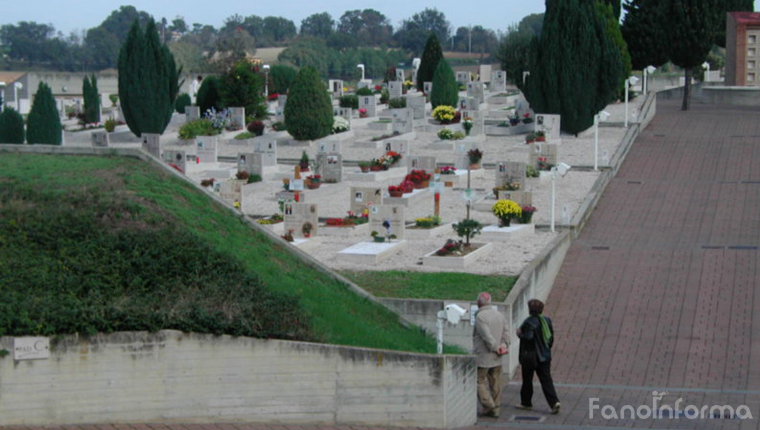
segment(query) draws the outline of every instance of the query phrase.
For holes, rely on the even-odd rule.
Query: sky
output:
[[[95,0],[17,0],[5,2],[0,15],[0,24],[15,24],[20,21],[34,21],[38,23],[51,24],[58,30],[67,35],[73,30],[85,30],[98,25],[114,10],[129,4],[152,15],[158,19],[165,17],[170,21],[178,16],[183,16],[190,27],[195,22],[221,27],[225,19],[233,14],[267,16],[281,16],[291,20],[299,27],[301,20],[315,13],[328,12],[336,22],[345,11],[371,8],[379,11],[389,18],[395,30],[401,21],[428,7],[435,8],[444,13],[454,30],[460,26],[479,25],[495,31],[505,31],[509,25],[519,22],[526,15],[545,12],[545,0],[481,0],[477,2],[445,0],[431,1],[407,0],[361,1],[337,0],[271,0],[267,1],[235,0],[189,0],[179,1],[157,0],[148,1],[140,0],[125,1]]]

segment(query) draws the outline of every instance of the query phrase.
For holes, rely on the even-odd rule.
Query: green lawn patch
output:
[[[439,273],[396,271],[344,271],[343,275],[375,296],[397,298],[467,300],[474,301],[480,292],[485,291],[490,293],[494,301],[501,301],[505,300],[517,278],[504,276],[491,276],[462,273]]]
[[[121,157],[88,157],[44,155],[0,154],[0,311],[0,335],[122,330],[134,326],[152,330],[171,328],[200,332],[246,334],[265,321],[269,337],[311,340],[337,344],[434,353],[436,342],[419,331],[403,327],[395,314],[351,292],[348,287],[314,269],[285,250],[284,245],[254,230],[238,215],[218,205],[194,187],[138,160]],[[92,278],[104,282],[89,282],[86,289],[76,286]],[[87,323],[81,327],[75,323],[85,317]]]

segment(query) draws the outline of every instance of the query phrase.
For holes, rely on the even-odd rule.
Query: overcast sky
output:
[[[16,23],[20,21],[32,21],[53,25],[56,30],[67,34],[73,29],[84,30],[99,25],[111,12],[123,5],[131,4],[139,10],[144,10],[158,19],[165,17],[170,21],[177,16],[183,16],[190,27],[195,22],[220,27],[226,18],[236,13],[245,16],[254,14],[260,16],[281,16],[291,20],[299,27],[302,19],[314,13],[328,12],[337,21],[346,10],[374,8],[389,18],[395,30],[401,21],[428,7],[434,7],[443,12],[455,30],[459,26],[478,25],[497,31],[504,31],[510,24],[519,22],[522,17],[532,13],[542,13],[545,8],[545,0],[494,0],[466,1],[440,0],[435,2],[414,0],[357,1],[341,0],[186,0],[182,1],[152,0],[113,1],[107,0],[16,0],[5,2],[0,13],[0,24]]]

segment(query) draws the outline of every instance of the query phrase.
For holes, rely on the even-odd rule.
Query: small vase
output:
[[[536,142],[546,142],[546,137],[544,136],[540,136],[536,137]]]
[[[524,224],[530,224],[532,221],[533,212],[530,213],[523,213],[521,216],[521,222]]]
[[[403,190],[401,191],[389,191],[389,193],[390,197],[394,198],[398,198],[403,197]]]
[[[370,169],[370,167],[368,166],[361,166],[360,168],[362,173],[365,173],[369,171]]]
[[[510,227],[511,218],[510,217],[506,217],[504,218],[500,218],[500,227]]]

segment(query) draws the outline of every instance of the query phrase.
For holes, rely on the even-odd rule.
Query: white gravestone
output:
[[[281,121],[284,119],[284,111],[287,100],[287,95],[285,95],[279,94],[277,100],[277,105],[275,113],[276,116],[276,120]]]
[[[350,209],[358,216],[362,214],[364,210],[376,206],[382,205],[383,201],[383,188],[363,187],[350,187]]]
[[[347,120],[348,121],[349,129],[351,129],[351,121],[353,116],[353,112],[351,108],[347,108],[339,107],[337,109],[337,115],[334,116],[339,116]]]
[[[388,81],[389,98],[393,99],[394,98],[401,98],[403,95],[403,81]]]
[[[339,153],[327,152],[329,153],[318,153],[316,157],[318,168],[316,173],[322,176],[322,182],[342,182],[342,155]]]
[[[492,75],[492,67],[489,63],[489,65],[480,65],[479,68],[479,73],[480,81],[484,83],[488,83],[493,81],[491,81]]]
[[[231,126],[232,130],[240,130],[246,127],[245,116],[245,107],[230,107],[229,110],[230,114]]]
[[[416,94],[406,94],[407,108],[412,110],[414,120],[423,120],[425,117],[425,106],[426,102],[424,96]]]
[[[472,81],[472,77],[470,72],[456,72],[456,80],[459,85],[466,85]]]
[[[515,202],[521,206],[533,205],[532,194],[534,193],[520,190],[515,191],[507,190],[499,190],[497,198],[499,200],[511,200]]]
[[[341,80],[329,80],[328,82],[328,86],[331,93],[334,98],[337,98],[343,96],[343,81]]]
[[[359,109],[365,109],[368,117],[376,117],[376,106],[377,104],[375,95],[368,96],[359,96]]]
[[[255,174],[264,177],[265,157],[265,153],[253,152],[255,153],[242,153],[238,154],[238,172],[244,171],[252,175]]]
[[[458,103],[459,105],[459,110],[470,110],[472,111],[479,110],[480,104],[476,98],[470,97],[461,97],[460,95]]]
[[[369,211],[369,227],[370,231],[377,231],[379,236],[387,237],[392,234],[396,236],[395,240],[400,241],[404,239],[405,221],[404,210],[404,206],[400,205],[380,205],[372,207]]]
[[[161,154],[160,134],[145,133],[141,133],[142,145],[142,149],[143,149],[155,157],[160,158]]]
[[[186,152],[178,150],[165,150],[163,153],[163,158],[166,163],[177,167],[182,173],[186,173]]]
[[[536,113],[535,118],[535,130],[544,132],[547,140],[555,141],[560,139],[561,116],[554,114],[548,114]]]
[[[484,97],[483,83],[478,81],[479,82],[469,82],[467,85],[467,97],[476,99],[478,104],[483,104],[485,100]]]
[[[470,165],[468,153],[471,150],[477,148],[477,142],[458,141],[454,144],[455,148],[455,168],[458,170],[467,170]]]
[[[357,84],[357,89],[366,88],[371,88],[372,82],[372,80],[368,79],[362,79],[364,80],[359,80]]]
[[[403,69],[396,69],[396,80],[399,81],[403,82],[405,79],[405,74]]]
[[[498,93],[506,91],[506,72],[501,70],[497,70],[492,72],[491,76],[490,89],[492,93]]]
[[[402,134],[409,133],[413,132],[413,111],[408,108],[404,108],[400,109],[392,109],[392,129],[394,133]]]
[[[262,154],[262,161],[264,167],[273,166],[277,166],[277,144],[276,140],[260,141],[254,140],[254,152]]]
[[[91,137],[93,146],[96,147],[109,147],[109,136],[108,132],[102,131],[97,131],[92,133]]]
[[[408,171],[410,172],[413,170],[423,170],[432,175],[435,171],[436,167],[436,157],[430,156],[413,156],[409,158]]]
[[[473,110],[463,110],[462,113],[462,118],[471,118],[473,125],[470,131],[469,136],[475,136],[484,134],[484,127],[485,115],[483,111]]]
[[[546,163],[556,166],[558,162],[558,146],[555,144],[544,142],[537,142],[529,144],[529,164],[538,169],[538,158],[541,157],[546,158]]]
[[[284,224],[285,232],[292,231],[293,237],[305,238],[305,230],[304,226],[311,225],[310,237],[315,237],[318,232],[318,211],[317,204],[311,203],[306,203],[286,202],[284,205]]]
[[[185,108],[186,120],[188,122],[200,119],[200,108],[197,106],[186,106]]]
[[[217,138],[214,136],[197,136],[196,139],[197,156],[200,163],[216,163],[217,159]]]
[[[520,185],[519,190],[525,189],[524,188],[526,177],[526,163],[509,161],[505,161],[497,164],[495,176],[495,186],[501,186],[509,182],[518,182]]]
[[[408,165],[408,161],[410,156],[410,149],[411,145],[407,141],[400,139],[390,139],[385,142],[384,148],[386,152],[391,151],[396,152],[402,155],[402,159],[396,164],[398,167],[402,167]]]
[[[428,96],[430,96],[432,90],[433,84],[432,82],[424,82],[423,85],[423,92]]]
[[[326,140],[322,139],[318,141],[318,149],[317,147],[318,152],[327,153],[327,152],[336,153],[341,153],[341,142],[336,140]]]

